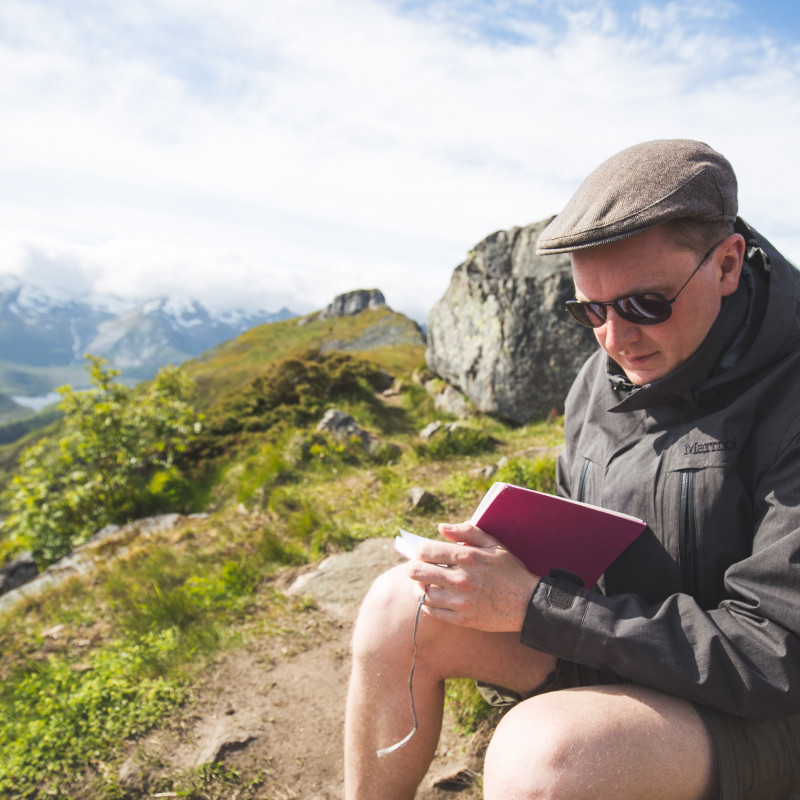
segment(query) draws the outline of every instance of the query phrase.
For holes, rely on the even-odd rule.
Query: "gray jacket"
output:
[[[736,224],[748,242],[745,270],[737,292],[725,299],[721,313],[699,350],[672,374],[647,386],[633,387],[601,351],[590,357],[575,381],[566,403],[566,448],[559,462],[559,494],[639,516],[649,526],[608,570],[594,592],[560,578],[544,577],[531,599],[522,633],[523,643],[562,658],[613,671],[622,677],[745,718],[770,718],[800,713],[800,274],[766,240],[739,220]]]

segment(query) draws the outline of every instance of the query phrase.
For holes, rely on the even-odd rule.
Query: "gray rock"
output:
[[[320,318],[324,319],[354,315],[365,310],[386,307],[385,297],[379,289],[357,290],[338,295],[321,313]]]
[[[452,414],[461,418],[466,418],[469,414],[468,401],[464,394],[452,385],[448,384],[441,392],[435,395],[434,400],[434,405],[436,410],[442,413]]]
[[[424,440],[428,440],[434,436],[438,432],[443,428],[443,424],[440,420],[436,420],[425,427],[419,434],[420,438]]]
[[[326,431],[340,439],[349,439],[354,437],[360,439],[364,446],[368,447],[372,438],[370,434],[358,425],[352,416],[338,409],[330,408],[326,412],[322,419],[317,426],[317,431]]]
[[[338,409],[332,408],[327,410],[323,418],[317,426],[317,430],[327,432],[341,440],[347,440],[358,439],[363,447],[369,455],[387,462],[396,459],[400,454],[400,448],[396,444],[377,438],[358,425],[352,416]]]
[[[434,495],[422,487],[412,487],[407,494],[411,508],[418,510],[428,510],[434,508],[438,505],[438,500]]]
[[[226,752],[243,748],[257,737],[252,731],[242,730],[230,723],[227,719],[223,719],[207,733],[203,740],[199,743],[193,766],[196,768],[215,763],[223,759]]]
[[[490,464],[473,469],[468,472],[469,476],[476,479],[491,479],[498,471],[498,465]]]
[[[4,594],[17,588],[33,580],[39,573],[38,567],[31,553],[26,552],[6,563],[0,570],[0,595]]]
[[[392,538],[373,538],[360,543],[351,552],[332,555],[321,562],[311,571],[300,575],[286,592],[291,596],[308,596],[314,599],[318,606],[344,620],[351,621],[355,618],[359,605],[374,579],[383,572],[404,559],[393,548]]]
[[[445,296],[435,304],[429,315],[426,360],[431,370],[464,393],[478,411],[495,415],[520,424],[547,417],[554,408],[560,413],[569,386],[588,355],[598,347],[591,331],[576,324],[563,309],[564,302],[574,296],[569,256],[535,256],[535,241],[549,220],[494,233],[482,241],[455,270]]]
[[[124,556],[133,543],[153,537],[177,525],[185,517],[172,513],[141,519],[123,526],[108,525],[86,542],[78,546],[69,554],[48,567],[33,579],[0,596],[0,611],[11,608],[24,598],[39,595],[47,591],[54,590],[73,577],[87,576],[93,574],[99,566],[108,562],[111,558]]]

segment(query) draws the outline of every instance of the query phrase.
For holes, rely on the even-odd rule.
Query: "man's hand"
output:
[[[494,539],[466,521],[460,524],[439,524],[439,532],[451,542],[430,541],[418,547],[416,559],[409,562],[408,575],[420,584],[420,594],[427,586],[424,612],[449,623],[491,632],[521,631],[528,602],[539,581],[539,577],[530,573],[516,557]]]

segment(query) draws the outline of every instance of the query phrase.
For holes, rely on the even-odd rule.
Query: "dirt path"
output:
[[[194,690],[192,702],[162,730],[156,731],[131,748],[121,774],[122,784],[140,796],[170,796],[170,789],[187,771],[204,764],[215,763],[252,779],[258,786],[236,790],[235,797],[277,800],[340,800],[343,796],[342,765],[342,734],[345,698],[350,666],[349,643],[358,603],[374,577],[397,560],[388,540],[371,540],[345,555],[333,557],[316,569],[296,578],[286,592],[314,597],[316,607],[302,616],[305,629],[301,637],[262,637],[225,656]],[[455,733],[447,720],[438,755],[418,795],[418,800],[440,800],[454,797],[475,800],[481,796],[478,787],[461,779],[471,771],[479,774],[482,737],[470,739]]]

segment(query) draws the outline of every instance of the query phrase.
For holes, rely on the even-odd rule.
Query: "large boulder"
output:
[[[321,313],[320,318],[325,319],[346,316],[350,316],[360,313],[364,310],[382,308],[386,307],[385,297],[379,289],[357,290],[338,295]]]
[[[518,423],[526,423],[562,411],[566,393],[584,360],[598,347],[592,331],[576,324],[563,309],[564,302],[574,296],[569,255],[535,256],[535,243],[549,219],[530,225],[497,232],[484,239],[455,270],[445,295],[434,306],[429,314],[427,362],[433,372],[462,391],[477,410]]]

